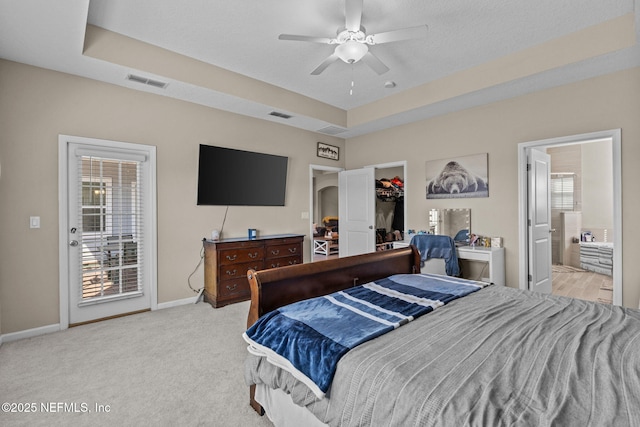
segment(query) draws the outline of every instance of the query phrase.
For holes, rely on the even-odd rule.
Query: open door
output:
[[[339,248],[339,256],[341,257],[373,252],[375,248],[375,168],[364,168],[339,172],[339,237],[340,241]]]
[[[528,223],[529,277],[529,290],[546,293],[552,293],[551,238],[550,181],[550,156],[541,150],[531,149],[528,152],[528,213]]]
[[[533,262],[531,256],[541,256],[537,252],[532,250],[532,225],[530,213],[530,207],[542,201],[535,202],[529,201],[532,195],[529,182],[533,167],[537,165],[548,168],[542,164],[543,160],[532,161],[531,155],[535,149],[587,143],[602,141],[611,141],[613,212],[612,243],[613,241],[613,305],[622,305],[622,268],[623,260],[622,253],[623,237],[622,214],[621,129],[613,129],[582,134],[565,136],[529,142],[519,143],[518,148],[519,228],[518,248],[519,252],[519,272],[518,285],[519,289],[534,289],[532,278],[533,274],[539,277],[551,276],[550,272],[539,272],[549,266],[549,262],[542,264],[538,261],[536,270],[532,268]],[[532,165],[527,169],[527,163]],[[541,173],[540,180],[545,175]],[[536,224],[541,224],[539,219]]]

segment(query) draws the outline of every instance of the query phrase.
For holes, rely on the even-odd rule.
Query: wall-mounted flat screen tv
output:
[[[265,206],[285,206],[285,201],[288,157],[200,144],[199,156],[197,205],[216,205]]]

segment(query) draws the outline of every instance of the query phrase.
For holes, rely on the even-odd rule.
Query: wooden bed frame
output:
[[[394,274],[409,273],[414,274],[420,272],[420,255],[415,245],[404,248],[389,250],[329,260],[258,271],[248,270],[247,275],[251,292],[251,303],[247,321],[247,328],[254,324],[260,316],[288,304],[306,299],[328,294],[390,276]],[[255,386],[250,386],[250,404],[258,413],[263,414],[263,408],[254,399]]]

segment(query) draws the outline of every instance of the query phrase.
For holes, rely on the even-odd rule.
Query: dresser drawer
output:
[[[297,257],[301,256],[302,252],[302,245],[298,242],[291,243],[282,245],[271,245],[267,246],[265,259],[268,260],[275,258],[295,256]]]
[[[303,247],[304,235],[284,234],[259,237],[255,239],[239,238],[224,239],[215,241],[203,239],[204,251],[204,299],[215,308],[250,299],[251,295],[247,274],[247,270],[259,270],[295,264],[303,262]]]
[[[249,248],[228,249],[219,251],[219,262],[220,266],[231,264],[246,263],[256,262],[264,259],[264,247],[251,247]]]
[[[239,277],[234,279],[226,280],[221,280],[219,284],[218,289],[217,297],[220,299],[224,299],[232,297],[238,297],[242,295],[250,296],[250,290],[248,282],[245,275],[244,277]]]
[[[302,259],[300,255],[294,255],[294,256],[275,258],[265,260],[265,264],[264,268],[266,269],[280,267],[297,264],[301,263]]]
[[[219,275],[220,280],[224,280],[241,277],[245,279],[246,274],[249,269],[258,270],[263,269],[263,260],[261,259],[252,263],[234,264],[228,264],[220,266]]]

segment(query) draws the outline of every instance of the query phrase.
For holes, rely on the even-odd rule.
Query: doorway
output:
[[[566,245],[566,238],[559,235],[564,232],[555,225],[550,225],[556,241],[549,251],[555,252],[556,264],[559,258],[570,267],[577,265],[580,270],[580,249],[584,245],[578,242],[582,239],[582,232],[592,231],[598,242],[609,242],[603,245],[611,248],[610,284],[612,290],[609,294],[614,305],[622,305],[622,231],[621,208],[621,131],[617,129],[613,130],[529,142],[519,144],[519,221],[520,249],[519,266],[520,271],[519,284],[520,289],[530,289],[531,270],[537,266],[530,267],[531,257],[529,246],[528,208],[530,201],[530,197],[527,186],[527,157],[529,152],[535,149],[543,150],[554,154],[572,152],[567,158],[575,157],[580,150],[590,151],[599,144],[606,146],[608,151],[599,156],[599,161],[608,162],[603,169],[609,170],[611,176],[607,176],[608,188],[599,193],[573,192],[577,196],[575,200],[571,200],[572,208],[567,207],[568,200],[559,200],[565,207],[561,211],[566,212],[566,227],[569,227],[570,243]],[[560,167],[568,170],[549,170],[549,191],[568,193],[569,184],[565,181],[571,178],[571,167],[564,164]],[[593,218],[594,214],[581,211],[597,204],[603,205],[606,200],[611,216],[611,229]],[[580,172],[581,179],[589,176],[589,170],[594,165],[590,165]],[[588,197],[598,197],[597,203],[592,202],[583,206]],[[586,215],[587,220],[578,226],[575,221]],[[551,176],[554,172],[557,182],[551,183]],[[564,189],[558,190],[558,185],[562,185]],[[551,217],[552,224],[554,214],[552,210]],[[554,197],[564,197],[561,193]],[[593,226],[598,231],[591,230]],[[581,280],[583,285],[587,280]]]
[[[340,172],[339,187],[340,232],[341,236],[340,257],[355,255],[393,248],[393,242],[397,240],[403,240],[405,224],[407,224],[406,213],[406,199],[404,195],[406,191],[406,161],[396,162],[372,165],[361,168]],[[379,203],[382,198],[389,201],[383,204]]]
[[[337,231],[336,217],[338,219],[338,174],[343,168],[314,165],[310,165],[310,213],[309,217],[310,223],[310,262],[321,261],[338,257],[340,240]],[[328,230],[332,231],[332,235],[328,237]],[[326,226],[323,220],[327,220]]]
[[[334,257],[370,252],[392,247],[392,242],[388,240],[402,239],[407,224],[406,211],[406,199],[403,195],[406,191],[407,161],[402,161],[372,165],[349,171],[339,168],[314,165],[310,165],[310,213],[309,217],[310,225],[311,261],[325,260]],[[322,220],[328,216],[336,219],[337,223],[333,228],[332,232],[345,223],[340,221],[340,209],[346,206],[340,206],[340,194],[345,186],[340,184],[340,176],[343,171],[347,173],[370,172],[366,181],[354,188],[355,195],[348,198],[362,208],[357,196],[365,191],[372,203],[366,203],[368,207],[365,212],[361,212],[366,218],[365,231],[368,237],[361,239],[364,243],[358,246],[356,242],[351,242],[349,250],[343,251],[349,242],[348,231],[343,238],[332,236],[333,247],[329,252],[325,252],[324,243],[316,241],[322,236],[313,236],[318,227],[322,227]],[[401,182],[401,197],[395,197],[391,198],[388,190],[381,193],[376,188],[378,181],[392,181],[397,188],[396,179]],[[335,186],[338,190],[338,197],[334,200],[332,195],[328,200],[323,201],[317,193]],[[321,203],[331,207],[327,210],[322,210]],[[331,209],[337,209],[335,218]],[[332,189],[325,194],[334,194]],[[382,242],[377,237],[381,234]],[[382,193],[386,197],[379,197]],[[316,245],[322,246],[319,250]]]
[[[156,258],[155,147],[62,135],[59,137],[60,255],[60,324],[62,329],[73,325],[156,308]]]

